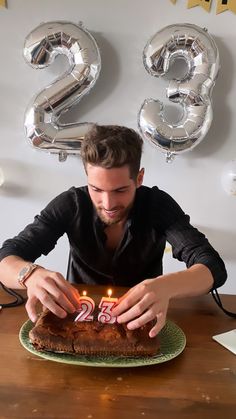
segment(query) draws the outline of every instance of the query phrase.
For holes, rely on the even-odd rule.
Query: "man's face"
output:
[[[136,180],[130,178],[130,174],[129,167],[126,165],[119,168],[115,168],[107,169],[89,164],[87,164],[86,168],[88,180],[88,188],[91,200],[97,211],[98,215],[103,222],[108,225],[116,224],[120,222],[125,221],[134,201],[136,189],[142,184],[144,172],[143,168],[139,173]]]

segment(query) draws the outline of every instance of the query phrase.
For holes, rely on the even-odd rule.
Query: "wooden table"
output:
[[[28,319],[24,306],[1,310],[0,316],[0,419],[13,418],[97,419],[167,418],[232,419],[236,417],[236,356],[213,340],[211,336],[236,328],[236,320],[228,317],[218,308],[211,295],[201,297],[172,301],[168,317],[182,328],[187,338],[187,345],[183,353],[171,361],[153,366],[133,368],[98,368],[70,365],[49,361],[32,354],[21,346],[18,336],[20,327]],[[229,310],[236,310],[236,296],[223,295],[222,300]],[[0,303],[9,301],[9,297],[0,291]],[[96,294],[105,295],[103,288],[96,287]]]

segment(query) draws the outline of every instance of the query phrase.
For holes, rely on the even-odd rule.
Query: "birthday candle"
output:
[[[99,307],[101,310],[98,315],[98,321],[100,321],[102,323],[111,323],[109,324],[115,323],[117,318],[113,316],[112,316],[111,312],[118,300],[118,298],[111,298],[112,292],[112,291],[110,288],[107,293],[108,295],[108,297],[102,297],[102,298],[99,304]]]
[[[95,303],[93,299],[87,296],[87,292],[83,290],[82,297],[80,297],[80,307],[79,314],[76,316],[75,321],[81,321],[79,322],[86,321],[93,321],[94,316],[92,314],[95,308]]]

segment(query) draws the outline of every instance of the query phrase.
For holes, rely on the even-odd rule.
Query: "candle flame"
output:
[[[111,297],[112,293],[112,290],[110,289],[108,289],[107,293],[108,297]]]
[[[87,291],[84,290],[82,293],[83,296],[86,296],[87,295]]]

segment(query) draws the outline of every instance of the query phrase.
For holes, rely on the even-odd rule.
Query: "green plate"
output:
[[[108,357],[106,356],[102,357],[75,355],[42,351],[37,351],[30,342],[29,337],[29,332],[34,325],[29,319],[28,321],[24,323],[20,330],[19,336],[21,344],[30,352],[45,359],[58,362],[83,366],[100,367],[134,367],[159,364],[170,360],[176,357],[184,350],[186,343],[186,338],[184,332],[174,323],[168,320],[166,324],[159,334],[160,342],[160,351],[157,356],[147,357],[113,357],[115,356]]]

